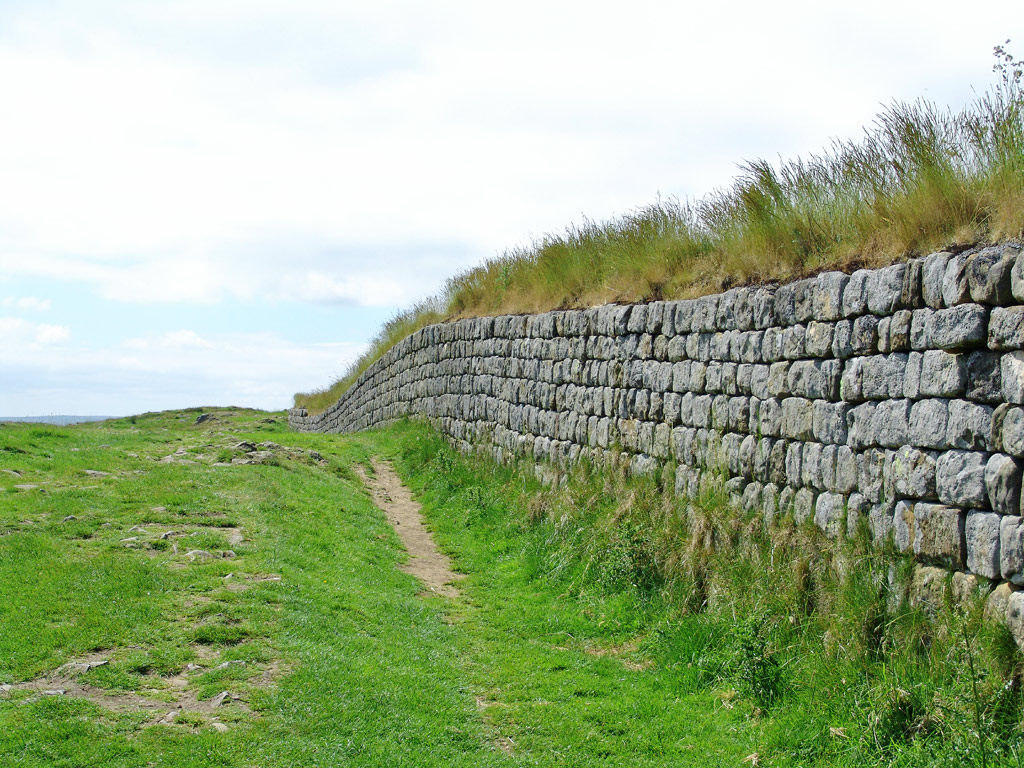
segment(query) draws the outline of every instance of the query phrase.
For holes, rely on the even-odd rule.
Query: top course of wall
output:
[[[676,490],[693,495],[711,478],[723,479],[737,503],[769,520],[782,513],[812,520],[831,536],[841,536],[866,521],[876,541],[889,540],[921,561],[993,580],[1024,585],[1024,524],[1021,517],[1024,423],[1024,257],[1015,243],[955,254],[945,252],[876,270],[824,274],[780,286],[743,287],[699,299],[461,320],[422,328],[392,348],[323,414],[292,410],[288,420],[298,430],[345,432],[377,427],[412,414],[426,417],[457,442],[490,446],[498,457],[524,455],[559,466],[578,460],[626,462],[635,473],[674,466]],[[1023,591],[1017,609],[1024,616]]]

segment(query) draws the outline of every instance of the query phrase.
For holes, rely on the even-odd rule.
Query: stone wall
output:
[[[876,541],[889,540],[924,563],[1003,583],[998,599],[1024,627],[1024,595],[1008,585],[1024,584],[1024,523],[1021,516],[1024,418],[1024,257],[1014,243],[956,254],[940,253],[882,269],[827,273],[781,286],[745,287],[700,299],[462,320],[423,328],[398,344],[368,370],[328,411],[315,416],[293,409],[289,423],[298,430],[345,432],[380,426],[407,415],[424,415],[457,442],[489,446],[499,458],[522,454],[558,467],[579,459],[626,462],[635,473],[673,466],[678,493],[695,494],[709,478],[723,478],[737,503],[769,520],[782,513],[813,522],[831,536],[840,536],[866,521]]]

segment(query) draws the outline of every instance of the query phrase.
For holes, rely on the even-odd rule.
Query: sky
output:
[[[119,415],[202,405],[286,408],[295,392],[326,386],[340,375],[389,316],[441,289],[448,277],[575,222],[608,219],[670,196],[691,200],[730,184],[743,160],[806,157],[838,139],[855,139],[887,103],[922,97],[957,108],[994,82],[992,47],[1011,37],[1010,52],[1024,55],[1024,15],[1018,1],[978,0],[974,3],[865,1],[853,5],[816,2],[515,2],[376,0],[215,0],[105,1],[0,0],[0,416],[64,414]]]

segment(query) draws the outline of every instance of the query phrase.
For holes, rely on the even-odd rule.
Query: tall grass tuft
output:
[[[295,405],[321,411],[342,393],[360,373],[406,333],[433,322],[460,317],[590,306],[607,302],[685,298],[742,284],[794,278],[821,269],[883,264],[936,249],[1021,237],[1024,232],[1024,66],[1002,46],[994,47],[996,83],[958,112],[925,100],[893,104],[881,112],[859,141],[836,141],[823,153],[778,164],[759,159],[745,163],[733,184],[692,202],[669,198],[603,223],[588,220],[509,251],[449,280],[441,296],[407,310],[388,323],[366,353],[337,383],[322,391],[296,395]]]

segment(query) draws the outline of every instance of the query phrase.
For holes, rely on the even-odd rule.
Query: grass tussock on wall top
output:
[[[295,405],[319,412],[334,402],[363,371],[403,337],[425,325],[456,317],[533,312],[591,306],[603,303],[688,298],[742,284],[795,278],[821,269],[879,265],[936,250],[1020,237],[1024,228],[1024,65],[997,45],[994,85],[961,111],[952,111],[921,99],[913,104],[897,103],[881,112],[860,141],[838,141],[825,153],[785,162],[777,168],[763,159],[745,163],[731,186],[694,201],[663,200],[608,222],[586,222],[501,255],[449,280],[444,293],[402,312],[384,326],[364,355],[329,388],[295,395]]]

